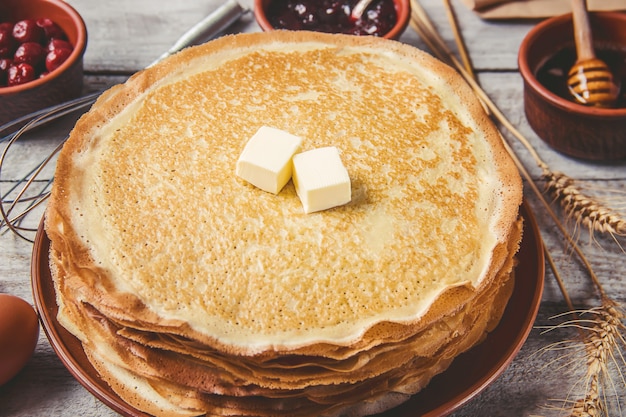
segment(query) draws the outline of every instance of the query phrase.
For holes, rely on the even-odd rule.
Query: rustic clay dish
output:
[[[524,220],[524,230],[515,273],[516,279],[513,292],[499,324],[482,343],[457,357],[447,370],[433,379],[428,386],[399,407],[378,415],[376,417],[442,417],[462,407],[499,377],[513,360],[525,342],[534,323],[542,296],[544,280],[544,262],[542,246],[536,221],[525,202],[520,212]],[[121,415],[129,417],[148,417],[119,398],[91,365],[86,356],[78,339],[61,326],[56,318],[58,310],[54,285],[49,267],[49,240],[44,230],[42,221],[35,238],[31,267],[31,278],[34,302],[41,319],[42,326],[54,350],[71,374],[92,394]]]
[[[597,161],[613,161],[626,159],[626,107],[611,109],[585,106],[561,97],[551,92],[536,79],[537,71],[549,58],[566,47],[573,47],[574,43],[572,18],[570,13],[547,19],[531,29],[524,39],[520,47],[518,58],[519,69],[524,81],[524,109],[529,123],[538,135],[550,146],[561,153],[578,158]],[[596,49],[603,44],[626,52],[626,14],[615,12],[591,13],[590,20]],[[622,95],[626,87],[622,85]]]
[[[0,126],[28,113],[75,98],[82,93],[83,79],[83,57],[87,44],[87,31],[86,26],[82,18],[76,10],[64,1],[60,0],[1,0],[0,5],[0,16],[3,21],[16,21],[24,19],[50,18],[64,30],[70,43],[74,46],[73,52],[61,66],[44,77],[24,84],[8,87],[0,87]]]
[[[410,18],[410,0],[393,0],[394,2],[397,15],[397,22],[390,31],[386,33],[383,37],[389,39],[398,39],[402,34],[408,25]],[[270,22],[266,13],[268,7],[272,0],[254,0],[253,12],[257,22],[263,31],[270,31],[275,29]]]

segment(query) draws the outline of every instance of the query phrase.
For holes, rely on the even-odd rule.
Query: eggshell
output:
[[[12,379],[24,366],[32,355],[38,340],[39,332],[39,323],[37,314],[32,306],[24,300],[18,297],[7,294],[0,294],[0,386]]]

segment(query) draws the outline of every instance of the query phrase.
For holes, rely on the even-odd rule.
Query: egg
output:
[[[39,332],[39,323],[37,314],[33,307],[26,301],[18,297],[7,294],[0,294],[0,387],[12,379],[24,366],[32,355],[38,340]]]

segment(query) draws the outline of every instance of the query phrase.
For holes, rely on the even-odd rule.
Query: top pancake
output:
[[[521,180],[503,147],[499,135],[469,88],[454,71],[423,52],[401,43],[377,38],[281,31],[229,36],[182,52],[134,76],[125,84],[109,90],[77,124],[60,155],[45,225],[54,249],[63,254],[71,274],[85,267],[97,279],[89,284],[107,291],[93,291],[103,300],[91,302],[108,306],[114,298],[123,319],[140,321],[148,330],[184,322],[184,336],[207,341],[224,349],[249,354],[321,344],[349,345],[357,342],[370,329],[396,322],[410,327],[420,320],[441,294],[456,286],[477,289],[491,281],[510,254],[505,253],[521,199]],[[352,200],[348,205],[306,215],[291,182],[277,196],[257,189],[235,176],[235,164],[247,140],[264,124],[303,137],[302,151],[324,146],[337,146],[352,181]]]

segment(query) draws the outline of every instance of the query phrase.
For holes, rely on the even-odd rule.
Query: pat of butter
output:
[[[305,213],[310,213],[327,209],[348,203],[351,199],[351,185],[349,175],[341,160],[338,149],[334,147],[323,147],[297,154],[293,156],[293,180],[296,191],[303,205]]]
[[[237,162],[236,169],[236,175],[263,190],[277,195],[292,176],[292,156],[299,151],[302,141],[299,137],[278,129],[266,126],[262,126],[248,141]]]

